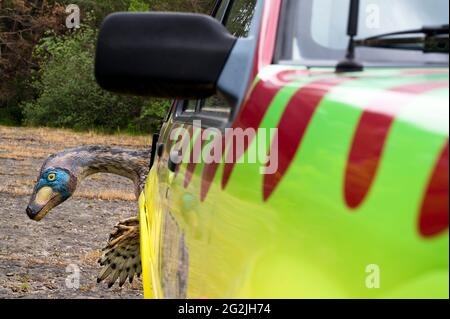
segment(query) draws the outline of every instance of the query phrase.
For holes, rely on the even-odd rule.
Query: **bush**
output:
[[[149,133],[159,129],[161,121],[169,106],[169,101],[161,100],[152,100],[146,101],[141,98],[116,95],[102,90],[96,83],[94,76],[94,60],[97,29],[103,17],[110,12],[127,10],[131,11],[168,10],[208,12],[215,0],[198,0],[194,1],[176,0],[105,0],[99,1],[81,0],[77,2],[82,10],[82,20],[84,24],[81,29],[70,31],[65,30],[46,33],[43,37],[39,34],[39,43],[34,47],[32,65],[37,67],[30,77],[30,71],[18,80],[20,86],[9,79],[6,87],[22,88],[18,92],[27,92],[12,98],[0,99],[0,122],[17,125],[23,119],[24,125],[72,128],[78,130],[98,130],[109,132],[125,130]],[[48,3],[52,9],[73,2],[69,0],[49,0]],[[4,95],[0,85],[0,96]]]
[[[106,131],[122,130],[131,127],[134,120],[141,118],[141,111],[145,102],[140,98],[116,95],[103,90],[97,85],[94,75],[94,46],[97,30],[84,25],[82,28],[64,36],[56,36],[49,33],[36,47],[34,53],[39,63],[40,69],[33,77],[32,85],[36,91],[38,98],[22,105],[26,125],[73,128],[78,130],[99,129]]]
[[[148,3],[145,3],[139,0],[131,0],[130,4],[129,5],[128,11],[137,12],[142,11],[140,12],[149,11],[150,7]]]
[[[168,111],[170,106],[170,100],[151,100],[149,101],[145,101],[142,109],[140,117],[136,119],[130,124],[129,128],[131,131],[144,132],[158,132],[161,127],[162,120]]]
[[[86,24],[79,30],[67,31],[62,22],[65,17],[64,6],[74,1],[68,0],[47,0],[40,10],[34,9],[34,1],[10,0],[5,3],[0,11],[4,19],[0,21],[0,38],[13,37],[10,41],[16,49],[9,52],[2,47],[2,59],[0,59],[0,73],[2,77],[0,84],[0,124],[63,127],[81,130],[93,129],[107,131],[128,130],[148,133],[159,129],[161,121],[169,106],[169,102],[162,100],[144,100],[140,98],[119,96],[103,91],[95,82],[93,68],[96,37],[101,20],[110,12],[127,10],[132,11],[153,11],[166,10],[208,12],[215,0],[126,0],[104,1],[80,0],[76,2],[82,10],[82,22]],[[25,23],[16,23],[13,18],[26,19]],[[23,24],[25,29],[14,29]],[[13,36],[17,33],[21,35],[16,40]],[[22,6],[26,14],[19,13]],[[17,54],[17,48],[21,48],[21,53]],[[49,29],[54,31],[43,34]]]

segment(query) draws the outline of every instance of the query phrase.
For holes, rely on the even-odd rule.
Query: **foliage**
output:
[[[117,11],[187,11],[207,13],[215,0],[78,0],[0,0],[0,124],[19,124],[64,127],[79,129],[97,129],[110,131],[119,129],[140,130],[149,131],[158,129],[161,117],[166,113],[169,102],[160,100],[145,101],[139,98],[114,95],[101,90],[95,82],[93,72],[94,50],[97,32],[102,20],[107,14]],[[65,27],[65,6],[75,2],[81,9],[82,28],[78,30],[70,30]]]
[[[0,74],[1,78],[0,85],[0,123],[14,124],[20,123],[21,117],[21,113],[18,105],[22,100],[27,99],[33,94],[29,87],[27,82],[31,75],[31,70],[36,67],[32,57],[33,46],[38,42],[46,30],[54,30],[55,34],[60,33],[63,28],[64,7],[58,4],[49,6],[46,1],[0,0]]]
[[[133,132],[156,132],[160,130],[161,120],[166,114],[168,112],[170,105],[170,101],[166,100],[150,100],[144,102],[142,110],[139,118],[134,119],[130,125],[129,130]]]
[[[214,0],[155,0],[147,0],[150,6],[150,10],[155,11],[181,11],[190,12],[205,13],[209,13],[214,3]]]
[[[96,84],[93,71],[94,65],[94,41],[97,31],[89,26],[83,26],[82,28],[64,36],[56,36],[49,34],[35,47],[35,56],[39,61],[40,70],[34,75],[32,85],[38,94],[38,99],[23,103],[23,108],[25,119],[25,124],[72,128],[80,130],[99,128],[103,130],[110,131],[127,128],[129,121],[135,117],[139,117],[143,102],[138,98],[114,95],[103,90]]]
[[[149,11],[150,7],[148,3],[143,2],[139,0],[131,0],[131,1],[129,5],[128,11],[135,12],[140,12]]]

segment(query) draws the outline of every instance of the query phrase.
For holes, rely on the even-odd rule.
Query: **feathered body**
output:
[[[65,150],[49,157],[44,163],[41,169],[29,204],[26,211],[30,218],[39,221],[52,209],[71,197],[82,180],[91,175],[99,173],[109,173],[118,175],[128,178],[133,181],[136,196],[137,198],[143,189],[149,169],[150,151],[142,150],[134,150],[95,145],[97,146],[84,146]],[[128,278],[131,283],[135,275],[140,275],[141,271],[139,247],[139,221],[137,217],[120,222],[111,233],[107,246],[103,250],[103,254],[99,261],[103,268],[98,277],[99,282],[108,278],[108,283],[110,287],[118,280],[121,287]]]
[[[49,157],[42,166],[41,173],[47,169],[61,167],[67,169],[79,179],[83,179],[91,175],[98,173],[109,173],[119,175],[131,179],[135,185],[135,192],[138,197],[143,188],[149,169],[150,151],[142,150],[134,150],[95,145],[93,146],[84,146],[65,150]]]

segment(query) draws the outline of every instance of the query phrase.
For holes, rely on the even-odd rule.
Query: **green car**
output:
[[[105,20],[99,37],[96,67],[97,80],[103,88],[116,92],[176,99],[153,146],[154,161],[140,200],[141,256],[146,298],[449,298],[449,69],[449,4],[447,0],[345,1],[317,0],[217,0],[210,17],[196,14],[158,13],[113,14]]]

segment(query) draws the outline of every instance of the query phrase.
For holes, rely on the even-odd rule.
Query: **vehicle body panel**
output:
[[[163,155],[156,159],[140,201],[141,243],[145,297],[202,298],[449,298],[448,182],[449,108],[448,69],[368,68],[361,73],[335,74],[334,69],[271,65],[277,24],[276,14],[280,1],[268,1],[264,11],[260,39],[255,61],[255,79],[239,113],[230,126],[237,128],[278,128],[278,169],[275,175],[261,175],[259,164],[236,163],[218,164],[182,164],[174,174],[167,169],[171,147],[175,142],[169,139],[184,128],[193,136],[184,135],[182,143],[199,144],[201,132],[190,125],[177,122],[173,115],[162,127],[160,140],[165,146]],[[370,289],[374,272],[379,272],[380,288]],[[243,156],[255,150],[257,137],[247,144]],[[275,150],[272,141],[267,140],[268,149]]]

